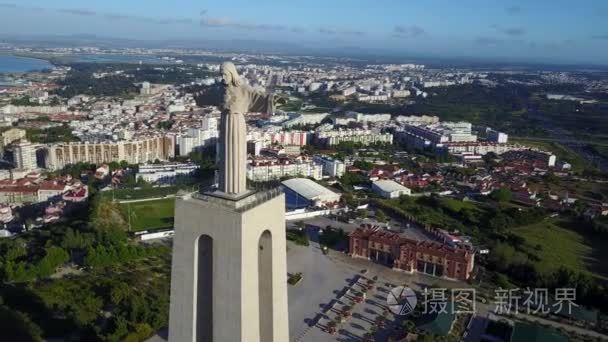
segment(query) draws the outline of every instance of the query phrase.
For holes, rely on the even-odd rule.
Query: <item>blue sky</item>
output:
[[[468,57],[517,61],[608,64],[608,0],[567,1],[563,0],[374,0],[173,0],[53,0],[0,0],[0,31],[4,36],[24,34],[93,34],[106,37],[145,39],[193,39],[210,40],[251,39],[290,43],[305,47],[356,47],[362,50],[399,52],[409,56]]]

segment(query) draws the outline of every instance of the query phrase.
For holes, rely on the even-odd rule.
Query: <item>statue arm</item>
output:
[[[249,112],[272,113],[275,111],[275,98],[273,94],[268,94],[262,91],[260,91],[249,88]]]

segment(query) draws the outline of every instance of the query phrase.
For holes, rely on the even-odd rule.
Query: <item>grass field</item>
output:
[[[131,231],[136,231],[172,227],[173,225],[175,202],[174,198],[164,199],[141,202],[129,203],[125,203],[121,204],[121,209],[125,218],[128,221],[130,215],[131,227]]]
[[[608,275],[608,268],[605,264],[606,255],[602,245],[605,245],[605,239],[595,237],[593,238],[587,236],[567,227],[565,223],[555,219],[552,220],[545,220],[537,224],[515,228],[511,231],[527,240],[525,248],[530,252],[537,255],[540,259],[537,263],[540,270],[552,271],[558,269],[561,265],[575,270],[586,271],[599,277],[604,278]]]

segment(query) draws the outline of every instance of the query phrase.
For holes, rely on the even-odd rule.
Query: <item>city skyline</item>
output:
[[[313,0],[295,5],[273,1],[246,2],[241,0],[197,2],[186,0],[177,1],[170,4],[157,1],[131,1],[127,3],[116,1],[94,2],[84,6],[76,1],[64,0],[51,3],[31,0],[15,2],[0,2],[0,27],[5,37],[31,35],[95,35],[101,37],[146,40],[172,40],[177,39],[206,42],[217,40],[254,40],[303,51],[307,49],[401,55],[409,57],[468,58],[487,60],[543,63],[604,64],[608,53],[608,29],[604,28],[601,13],[608,11],[608,5],[599,1],[590,1],[573,7],[564,1],[526,3],[517,1],[489,2],[470,0],[455,5],[445,1],[421,2],[384,1],[380,4],[360,1],[353,2],[337,1],[329,3]]]
[[[447,6],[434,10],[446,23],[431,25],[418,3],[404,1],[399,12],[389,0],[359,8],[336,8],[346,1],[296,3],[302,14],[296,18],[291,8],[262,1],[246,5],[201,6],[187,1],[146,7],[136,0],[122,4],[112,1],[82,9],[73,1],[0,4],[0,17],[10,17],[9,30],[0,31],[0,291],[1,340],[285,342],[441,340],[475,342],[486,340],[608,341],[607,255],[602,254],[608,237],[608,66],[572,62],[602,55],[604,47],[597,43],[596,54],[563,47],[529,56],[534,35],[553,26],[524,17],[533,7],[477,4],[474,19]],[[563,26],[542,41],[586,37],[598,23],[574,24],[563,17]],[[462,41],[447,42],[448,28],[460,26],[453,36],[489,26],[493,33],[470,47]],[[527,49],[495,48],[499,33]],[[373,21],[386,12],[403,13],[410,5],[412,20],[387,15],[382,23]],[[319,6],[318,16],[305,11],[309,5]],[[370,20],[354,14],[367,8]],[[408,305],[395,305],[405,293]],[[579,7],[570,16],[584,19]],[[434,305],[445,312],[427,312]]]

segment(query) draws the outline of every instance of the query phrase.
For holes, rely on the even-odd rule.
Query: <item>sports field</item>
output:
[[[131,231],[137,231],[173,227],[174,217],[175,199],[173,198],[130,203],[124,203],[120,205],[123,214],[126,220],[130,221]]]

